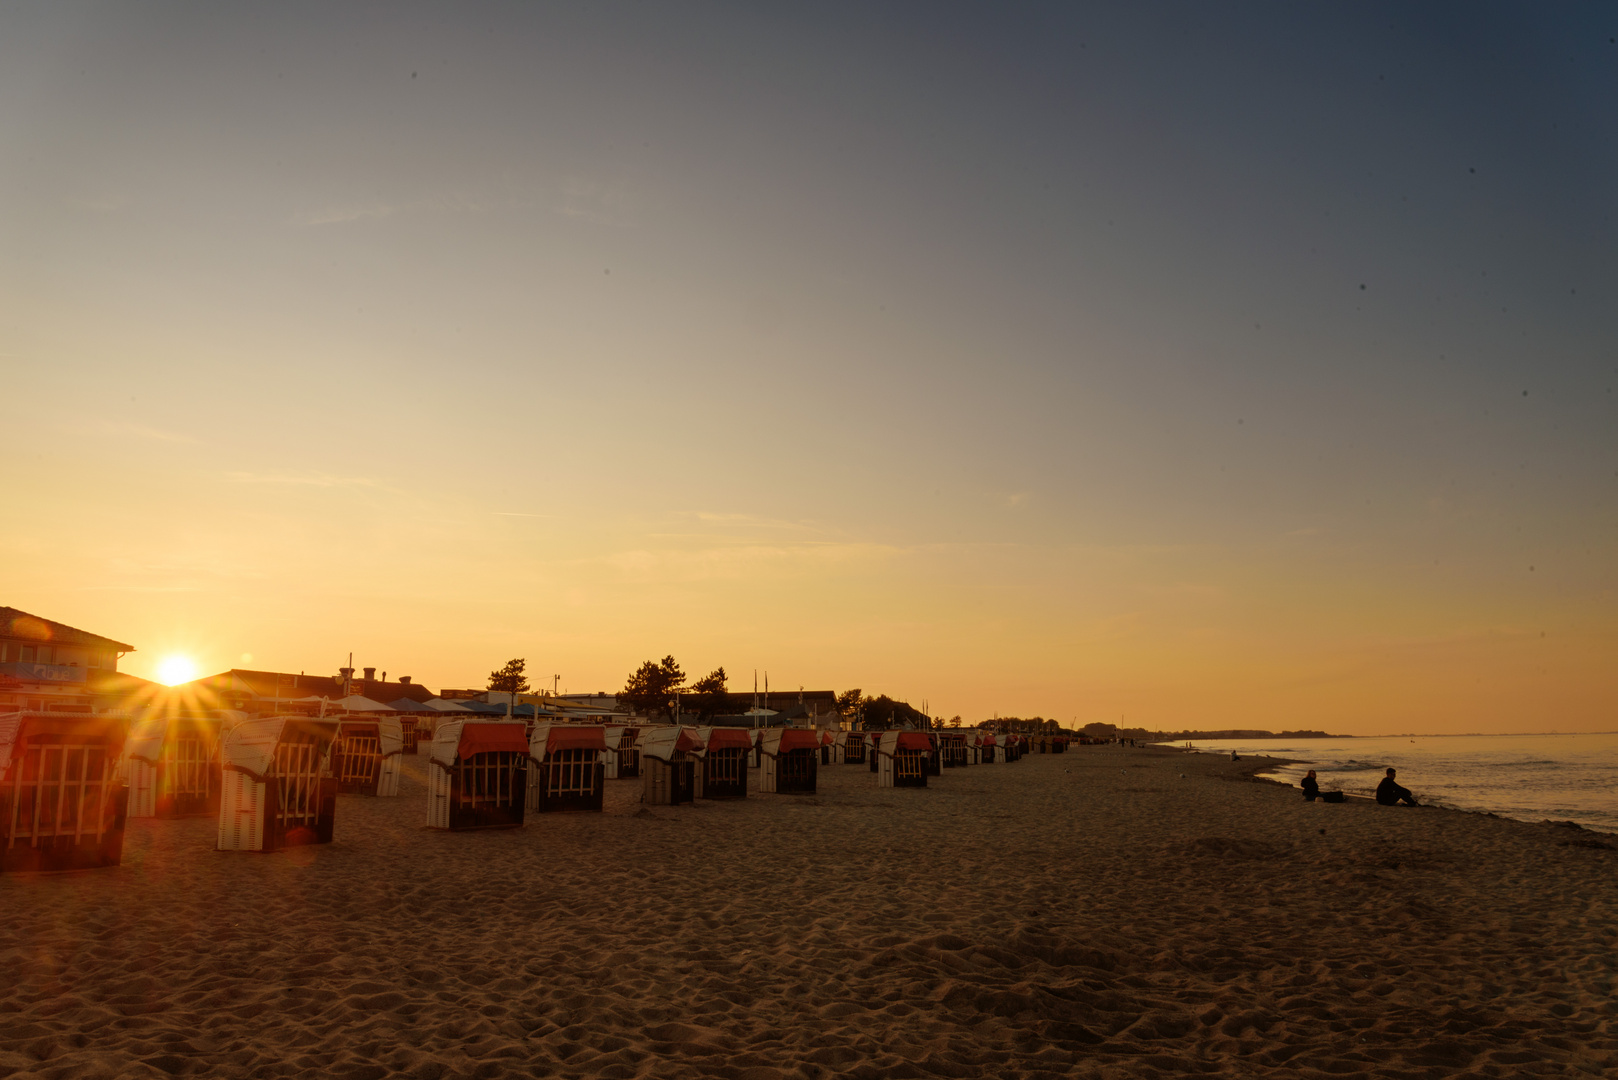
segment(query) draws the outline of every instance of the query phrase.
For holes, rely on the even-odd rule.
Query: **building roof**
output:
[[[126,652],[136,651],[131,645],[9,607],[0,607],[0,637],[95,646]]]
[[[335,699],[343,696],[344,681],[341,675],[299,674],[241,669],[231,670],[196,680],[186,685],[224,695],[250,695],[257,698],[297,699],[313,695]],[[428,688],[414,682],[386,681],[355,676],[350,681],[352,692],[383,705],[403,697],[418,702],[428,700],[434,696]]]
[[[798,706],[801,702],[810,714],[835,712],[837,693],[831,690],[812,691],[782,690],[772,690],[767,694],[761,690],[757,696],[759,707],[779,711]],[[753,709],[755,695],[750,691],[728,691],[725,696],[725,702],[718,711],[727,714],[739,714]],[[680,694],[682,711],[695,713],[695,695],[687,691]]]

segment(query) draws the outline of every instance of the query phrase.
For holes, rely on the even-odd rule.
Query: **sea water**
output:
[[[1618,734],[1523,735],[1399,736],[1341,739],[1269,739],[1192,741],[1193,750],[1226,754],[1233,750],[1243,757],[1265,755],[1298,761],[1258,773],[1294,786],[1313,767],[1322,790],[1340,789],[1351,794],[1371,795],[1389,767],[1398,769],[1398,782],[1412,791],[1421,802],[1531,821],[1573,821],[1590,828],[1618,833]]]

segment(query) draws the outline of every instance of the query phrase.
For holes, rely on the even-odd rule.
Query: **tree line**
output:
[[[687,674],[671,654],[658,661],[648,659],[629,675],[616,699],[637,714],[673,720],[677,704],[682,713],[694,712],[695,723],[706,723],[730,707],[727,673],[722,665],[687,685]],[[962,717],[931,717],[904,701],[882,694],[870,698],[857,688],[836,695],[836,712],[857,730],[884,730],[906,726],[917,728],[962,726]],[[524,658],[514,658],[489,675],[488,690],[516,693],[529,692]],[[1040,731],[1059,726],[1056,721],[1036,717],[1026,720],[1008,716],[990,722],[1001,730]]]

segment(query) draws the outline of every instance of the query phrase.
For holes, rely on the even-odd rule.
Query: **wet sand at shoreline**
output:
[[[522,830],[452,835],[425,830],[424,759],[408,758],[399,799],[339,798],[335,844],[268,855],[213,852],[213,821],[131,821],[120,869],[0,880],[0,1076],[703,1077],[1313,1077],[1597,1076],[1618,1071],[1618,851],[1611,836],[1439,810],[1315,804],[1249,773],[1268,764],[1150,748],[1083,747],[1066,754],[944,772],[927,790],[880,790],[863,766],[823,766],[819,794],[642,810],[637,780],[609,781],[606,814],[533,816]]]

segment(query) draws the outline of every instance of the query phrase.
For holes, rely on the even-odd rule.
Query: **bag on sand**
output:
[[[1328,803],[1341,803],[1345,802],[1345,794],[1341,791],[1329,791],[1322,793],[1322,801]]]

